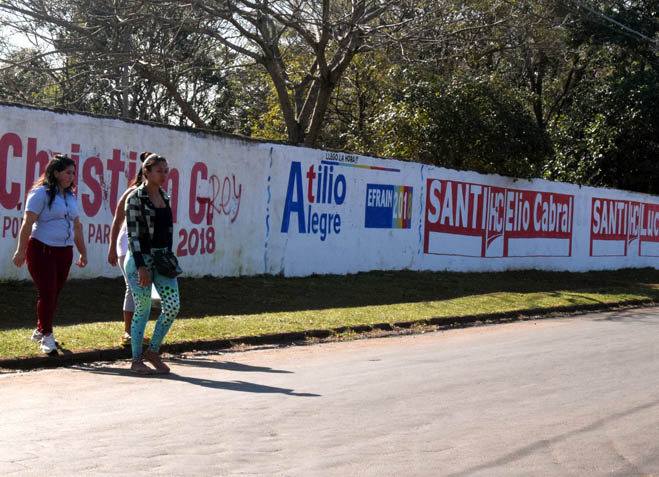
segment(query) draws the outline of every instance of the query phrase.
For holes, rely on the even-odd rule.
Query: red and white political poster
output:
[[[480,257],[568,257],[572,255],[574,196],[551,192],[514,189],[471,183],[437,179],[427,179],[424,252],[428,254]]]
[[[591,205],[590,243],[590,255],[596,257],[631,256],[641,256],[652,257],[659,256],[659,205],[634,201],[610,199],[599,197],[593,197]]]
[[[653,204],[645,203],[641,205],[641,223],[639,235],[639,255],[649,257],[659,257],[659,204]]]
[[[591,210],[590,241],[590,256],[627,256],[631,245],[639,238],[640,226],[640,216],[642,203],[596,197],[592,197]]]

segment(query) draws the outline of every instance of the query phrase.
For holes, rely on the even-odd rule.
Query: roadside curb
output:
[[[213,339],[164,344],[160,351],[174,354],[197,351],[218,351],[236,348],[240,346],[247,347],[270,345],[277,345],[281,346],[328,340],[337,335],[350,333],[366,335],[373,333],[405,331],[412,332],[416,328],[422,328],[425,332],[429,326],[433,331],[535,319],[544,319],[587,312],[619,310],[645,307],[659,304],[659,302],[648,299],[641,299],[606,304],[602,303],[519,310],[507,312],[423,319],[414,321],[347,326],[328,329],[313,329],[304,331],[269,334],[221,339]],[[99,349],[75,351],[67,351],[57,356],[31,356],[15,358],[0,358],[0,369],[13,370],[28,370],[60,367],[74,364],[129,359],[131,355],[130,347],[113,347]]]

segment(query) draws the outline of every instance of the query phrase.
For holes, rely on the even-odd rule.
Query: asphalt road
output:
[[[486,476],[545,475],[558,476],[659,475],[659,308],[457,330],[421,335],[203,356],[188,356],[173,362],[171,377],[132,377],[123,362],[0,376],[0,475],[173,475],[395,476]]]

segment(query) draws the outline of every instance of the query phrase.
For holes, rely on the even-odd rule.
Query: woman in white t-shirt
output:
[[[21,267],[24,262],[38,289],[37,316],[37,326],[32,335],[31,340],[40,342],[41,350],[47,354],[57,354],[57,342],[53,335],[53,319],[59,295],[68,276],[73,259],[73,244],[81,255],[75,263],[81,268],[87,265],[87,255],[80,221],[78,215],[75,180],[76,162],[66,156],[56,153],[47,165],[45,171],[34,184],[27,197],[24,217],[19,236],[17,248],[12,260],[17,267]]]
[[[134,189],[142,183],[143,179],[142,167],[140,167],[137,175],[120,198],[115,211],[111,229],[109,249],[108,252],[108,262],[113,266],[119,264],[125,283],[125,293],[123,306],[124,332],[120,340],[122,346],[131,346],[131,336],[130,332],[132,319],[134,314],[135,306],[132,294],[127,279],[124,267],[124,259],[128,251],[128,245],[125,216],[125,203],[126,199]],[[152,153],[148,152],[144,152],[140,154],[140,161],[142,162]],[[146,344],[149,338],[144,338]]]

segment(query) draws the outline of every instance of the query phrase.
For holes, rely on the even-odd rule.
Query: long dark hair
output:
[[[55,198],[57,191],[57,180],[55,176],[55,172],[61,172],[71,166],[76,167],[76,163],[70,158],[62,154],[54,154],[46,167],[45,171],[37,180],[30,190],[34,190],[41,186],[46,186],[49,197],[48,207],[50,208]],[[66,189],[66,193],[70,192],[75,194],[77,187],[74,182]]]
[[[152,153],[148,153],[146,157],[143,162],[142,169],[146,169],[150,172],[153,166],[157,165],[159,163],[163,162],[167,163],[167,159],[159,154]]]
[[[140,154],[139,158],[141,163],[139,168],[137,174],[133,180],[128,186],[129,189],[133,187],[138,186],[144,181],[143,168],[143,164],[148,157],[153,153],[145,151]]]

